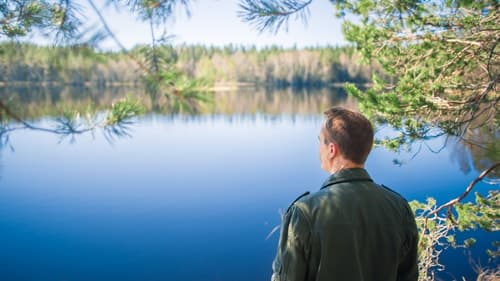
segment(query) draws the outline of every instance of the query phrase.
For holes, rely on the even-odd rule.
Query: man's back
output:
[[[348,281],[365,280],[378,280],[382,281],[399,280],[417,280],[418,270],[416,265],[418,236],[413,215],[406,201],[397,193],[373,183],[366,171],[360,168],[343,170],[331,176],[325,183],[320,191],[302,198],[293,204],[285,215],[278,254],[273,265],[275,274],[273,275],[275,280],[344,280]]]

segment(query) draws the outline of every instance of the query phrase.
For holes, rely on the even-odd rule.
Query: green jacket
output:
[[[418,280],[417,255],[418,234],[413,214],[406,200],[394,191],[373,183],[365,169],[357,168],[343,170],[330,176],[317,193],[305,194],[292,203],[283,218],[277,255],[273,263],[272,281],[377,281]]]

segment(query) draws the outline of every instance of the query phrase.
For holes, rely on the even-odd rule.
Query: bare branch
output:
[[[477,183],[481,181],[484,177],[494,170],[500,167],[500,162],[497,162],[484,171],[468,185],[464,192],[458,197],[440,206],[433,211],[428,214],[427,217],[429,217],[436,214],[445,208],[449,208],[463,200],[470,192]]]

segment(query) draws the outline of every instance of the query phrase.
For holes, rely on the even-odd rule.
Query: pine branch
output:
[[[304,22],[306,22],[309,15],[308,5],[312,3],[312,0],[307,1],[295,0],[259,0],[255,1],[251,0],[242,0],[239,4],[240,10],[237,15],[243,20],[255,26],[260,33],[267,29],[274,33],[278,32],[283,25],[287,31],[289,17],[295,14]]]

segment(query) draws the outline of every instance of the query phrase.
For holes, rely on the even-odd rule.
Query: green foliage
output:
[[[77,8],[79,1],[22,0],[18,1],[0,1],[0,35],[13,39],[25,36],[36,30],[48,34],[55,29],[55,37],[66,39],[70,47],[40,50],[34,46],[14,44],[3,45],[0,64],[7,66],[3,76],[7,83],[20,78],[25,82],[69,83],[83,86],[90,82],[103,87],[109,80],[108,76],[125,81],[135,83],[137,77],[128,77],[112,71],[107,73],[107,65],[112,64],[126,74],[139,70],[146,89],[151,95],[153,103],[158,103],[157,99],[160,93],[186,106],[194,106],[199,102],[206,100],[205,95],[195,93],[194,87],[201,82],[195,80],[190,84],[185,81],[193,77],[182,74],[176,67],[177,53],[168,43],[170,37],[165,33],[158,37],[154,28],[174,19],[175,10],[179,6],[184,7],[189,15],[189,0],[167,1],[148,0],[108,1],[108,3],[126,7],[142,21],[149,23],[151,30],[151,44],[137,49],[130,53],[125,50],[109,28],[104,17],[92,0],[87,1],[100,20],[103,28],[123,50],[123,54],[105,54],[95,52],[89,42],[99,41],[103,37],[98,28],[96,34],[90,36],[90,40],[82,40],[88,37],[84,31],[79,30],[83,16]],[[133,107],[127,107],[128,103],[120,103],[112,106],[108,122],[115,123],[127,119],[130,111],[135,112]],[[61,120],[65,129],[73,130],[72,123],[67,120]],[[30,58],[26,51],[34,53],[42,53],[42,57],[34,56],[33,60],[23,58]],[[183,89],[175,89],[175,85],[181,85]],[[111,62],[109,58],[117,58]],[[125,57],[128,63],[123,63]],[[10,57],[8,53],[15,54]],[[98,60],[102,65],[96,64]],[[20,61],[26,63],[20,65]]]
[[[55,118],[50,118],[47,120],[52,120],[51,126],[44,127],[40,127],[20,118],[9,110],[9,117],[13,118],[13,121],[8,120],[0,124],[0,145],[5,146],[8,142],[8,132],[19,129],[28,129],[42,131],[57,134],[63,138],[70,137],[73,142],[76,135],[94,131],[99,128],[104,130],[106,138],[111,141],[116,136],[129,136],[128,131],[128,127],[132,122],[132,118],[144,113],[144,107],[140,100],[132,96],[128,96],[112,104],[109,110],[105,112],[98,110],[92,103],[87,105],[82,111],[77,110],[73,108],[68,108],[63,105],[63,110],[58,112]],[[6,106],[0,101],[0,106],[5,110]]]
[[[140,101],[132,96],[127,96],[126,98],[117,102],[111,105],[111,109],[108,114],[106,118],[105,125],[107,126],[114,125],[126,122],[131,118],[139,115],[145,112],[144,106],[140,102]]]
[[[283,26],[287,30],[287,24],[290,16],[297,13],[304,21],[308,13],[307,6],[312,2],[311,0],[305,1],[301,0],[293,1],[279,1],[273,0],[269,1],[265,0],[254,0],[250,1],[240,1],[240,8],[241,10],[239,14],[243,19],[255,25],[259,31],[263,32],[266,28],[276,32]],[[263,21],[261,17],[263,14],[267,15]]]
[[[80,113],[74,110],[65,110],[60,117],[56,118],[56,122],[57,122],[56,126],[55,131],[61,134],[69,134],[67,135],[73,134],[79,131],[82,125],[79,121],[80,117]]]
[[[183,7],[188,15],[190,14],[189,9],[190,0],[169,1],[155,0],[128,0],[124,2],[126,2],[127,6],[133,13],[137,15],[140,20],[150,22],[155,25],[160,25],[165,23],[169,20],[173,20],[174,15],[177,7],[179,6]]]
[[[77,1],[21,0],[19,1],[0,1],[0,35],[12,39],[22,37],[36,31],[48,34],[54,33],[55,39],[64,39],[68,47],[41,48],[26,44],[9,43],[0,45],[0,64],[5,67],[0,70],[3,82],[42,83],[69,84],[83,86],[89,83],[102,87],[110,83],[133,83],[142,80],[154,106],[159,107],[161,103],[161,96],[167,96],[174,105],[169,107],[176,111],[176,104],[183,104],[182,110],[191,110],[201,102],[207,101],[206,95],[197,92],[201,82],[181,73],[176,67],[177,52],[167,44],[169,36],[165,34],[159,37],[155,33],[155,28],[173,18],[174,12],[177,6],[184,6],[189,14],[188,0],[170,1],[107,1],[119,5],[123,5],[128,8],[142,20],[149,23],[151,28],[151,44],[131,52],[123,49],[121,53],[105,54],[95,51],[92,44],[103,38],[99,30],[87,40],[86,32],[79,30],[83,14],[79,14]],[[128,136],[128,126],[131,122],[131,118],[144,112],[144,105],[136,98],[130,96],[111,105],[104,120],[99,120],[99,113],[85,114],[87,121],[82,121],[78,112],[74,109],[66,111],[57,118],[55,128],[39,128],[22,119],[8,107],[2,108],[2,112],[19,122],[26,128],[73,136],[82,133],[92,131],[98,127],[104,128],[109,139],[115,136]],[[101,21],[102,28],[123,48],[109,28],[104,17],[92,0],[88,2]],[[142,73],[137,78],[137,72]],[[2,139],[6,139],[3,132]]]
[[[161,97],[165,97],[168,101],[167,106],[174,112],[195,112],[200,107],[201,103],[206,103],[210,101],[209,95],[207,91],[213,82],[202,78],[191,77],[178,70],[177,61],[180,56],[177,50],[169,45],[160,45],[151,47],[145,46],[139,47],[132,51],[135,53],[141,54],[144,59],[142,66],[147,68],[142,78],[147,93],[151,96],[153,101],[158,109],[164,106],[157,102]]]
[[[410,205],[415,214],[418,230],[419,228],[419,280],[434,280],[435,271],[444,269],[440,262],[440,254],[449,247],[457,248],[462,247],[468,248],[473,246],[477,241],[475,237],[470,237],[462,241],[458,241],[456,235],[458,231],[462,231],[474,229],[478,226],[487,231],[498,231],[499,214],[498,207],[498,192],[490,192],[488,196],[493,198],[485,198],[476,192],[476,200],[479,204],[465,203],[466,204],[458,203],[451,206],[452,209],[446,209],[442,211],[438,211],[437,201],[433,198],[429,197],[426,202],[412,201]],[[499,257],[499,240],[492,243],[492,248],[486,249],[486,253],[492,258]],[[451,218],[449,217],[450,213],[456,214]]]
[[[200,102],[205,104],[205,105],[213,103],[213,98],[212,93],[207,90],[208,82],[201,79],[197,80],[189,79],[184,77],[175,81],[174,86],[176,90],[174,94],[176,98],[173,101],[173,108],[174,112],[182,113],[183,112],[194,113],[199,110],[201,105]]]
[[[491,243],[493,244],[492,245],[493,249],[487,249],[487,253],[490,258],[495,259],[499,257],[500,257],[500,241],[495,241]]]
[[[497,45],[500,32],[497,27],[499,22],[498,1],[474,1],[473,5],[464,1],[407,1],[403,2],[385,1],[348,1],[349,3],[331,1],[337,3],[337,8],[359,16],[359,22],[344,21],[344,32],[347,39],[353,43],[366,59],[376,59],[386,72],[396,77],[396,82],[373,80],[375,87],[363,92],[350,90],[359,100],[363,109],[374,115],[378,115],[380,120],[402,129],[405,135],[411,136],[408,141],[431,138],[428,128],[439,128],[443,133],[461,136],[471,127],[483,123],[487,126],[494,126],[498,121],[498,107],[494,105],[499,101],[500,97],[495,89],[499,77]],[[401,119],[414,119],[417,123],[401,127]]]
[[[78,33],[81,22],[77,15],[80,11],[73,1],[32,0],[12,1],[0,0],[0,38],[4,36],[8,38],[20,37],[25,36],[35,31],[38,31],[46,35],[54,35],[57,39],[69,41],[76,38]]]
[[[345,38],[353,44],[367,62],[374,60],[383,68],[385,74],[391,77],[373,78],[374,87],[366,90],[356,90],[352,85],[348,87],[348,92],[357,98],[363,111],[383,123],[387,123],[401,129],[409,141],[428,139],[439,135],[429,128],[438,128],[441,133],[464,137],[470,128],[478,127],[483,125],[498,130],[499,119],[498,104],[500,96],[496,89],[500,76],[498,46],[500,35],[500,9],[498,0],[477,1],[439,0],[441,1],[353,0],[343,1],[331,0],[337,11],[337,16],[343,19],[343,31]],[[242,19],[263,28],[276,29],[275,21],[280,17],[288,18],[291,14],[304,11],[310,2],[287,0],[252,1],[242,0]],[[418,127],[413,125],[402,126],[401,121],[413,119],[418,123]],[[391,145],[404,141],[386,142]]]
[[[500,230],[500,192],[497,190],[491,190],[487,196],[483,196],[479,193],[475,193],[475,202],[469,202],[461,204],[456,204],[455,209],[457,214],[454,220],[458,222],[458,229],[461,231],[479,228],[489,231],[496,231]]]
[[[477,242],[476,238],[472,237],[465,239],[461,242],[456,239],[457,232],[462,232],[475,229],[480,228],[486,231],[494,232],[499,230],[500,214],[500,192],[497,190],[490,190],[486,196],[481,195],[478,191],[475,195],[475,202],[460,203],[464,196],[460,196],[461,199],[453,200],[442,206],[437,206],[437,201],[433,198],[427,198],[426,202],[412,201],[410,205],[415,214],[416,220],[420,235],[419,248],[420,264],[419,268],[422,281],[428,278],[433,276],[435,270],[439,270],[442,267],[439,260],[442,251],[449,247],[471,247]],[[485,251],[493,259],[499,256],[500,242],[494,241],[491,248]]]

